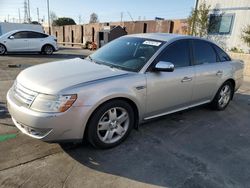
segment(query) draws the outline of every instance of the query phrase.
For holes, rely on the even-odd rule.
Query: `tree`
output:
[[[190,15],[188,18],[188,25],[189,31],[188,29],[188,34],[192,34],[192,30],[194,36],[198,36],[202,37],[207,35],[208,28],[209,22],[209,14],[210,4],[208,7],[205,3],[201,3],[203,4],[200,4],[197,10],[192,10]]]
[[[98,17],[99,16],[95,13],[92,13],[90,16],[89,24],[90,23],[98,23],[99,22]]]
[[[71,18],[63,17],[61,18],[59,18],[53,21],[52,25],[54,26],[58,26],[71,25],[76,25],[75,21]]]
[[[245,27],[242,32],[242,36],[241,37],[246,44],[250,47],[250,25],[249,25]]]

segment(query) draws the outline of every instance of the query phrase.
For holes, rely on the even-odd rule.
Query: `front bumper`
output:
[[[90,107],[84,107],[86,106],[78,107],[72,107],[67,111],[63,113],[47,113],[37,112],[23,106],[19,106],[19,105],[15,103],[15,99],[12,95],[10,90],[7,95],[7,99],[8,109],[14,123],[18,129],[25,134],[30,136],[34,138],[49,142],[72,141],[82,140],[87,120],[89,116],[90,112]]]

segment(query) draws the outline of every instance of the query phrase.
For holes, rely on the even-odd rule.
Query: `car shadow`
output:
[[[61,144],[61,146],[68,155],[83,165],[95,170],[110,174],[153,185],[175,187],[220,187],[248,185],[250,182],[250,177],[247,166],[250,162],[248,155],[240,153],[249,148],[250,140],[249,116],[250,106],[250,96],[237,93],[234,99],[225,111],[213,111],[206,107],[199,107],[159,118],[141,125],[138,131],[132,131],[128,139],[120,145],[114,148],[107,150],[103,150],[95,149],[86,143],[70,149]],[[238,135],[245,133],[244,137],[238,138]],[[236,159],[239,154],[241,156],[240,160]],[[238,164],[231,165],[236,160]]]

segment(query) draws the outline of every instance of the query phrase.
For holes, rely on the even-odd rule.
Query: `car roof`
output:
[[[206,39],[192,36],[186,35],[175,34],[167,33],[143,33],[141,34],[137,34],[127,35],[127,37],[135,37],[149,39],[163,41],[168,42],[173,40],[186,39],[200,39],[208,41]]]
[[[16,32],[29,31],[34,32],[43,33],[41,32],[36,30],[28,29],[20,29],[16,30],[9,31],[11,32]]]

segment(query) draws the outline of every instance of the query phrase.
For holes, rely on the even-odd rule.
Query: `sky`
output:
[[[49,0],[50,10],[54,12],[58,17],[70,17],[74,19],[76,23],[88,23],[90,14],[94,12],[98,14],[99,20],[101,22],[120,21],[123,14],[122,19],[125,21],[131,21],[131,16],[133,20],[141,20],[145,19],[148,20],[153,19],[156,17],[161,17],[167,19],[175,19],[186,18],[189,14],[195,3],[195,0]],[[10,22],[17,22],[19,17],[18,8],[20,11],[20,15],[22,20],[24,17],[24,0],[0,0],[0,22],[9,19]],[[37,8],[39,8],[39,19],[45,19],[46,23],[48,17],[47,10],[47,0],[30,0],[30,9],[32,21],[37,21],[38,18],[37,13]]]

